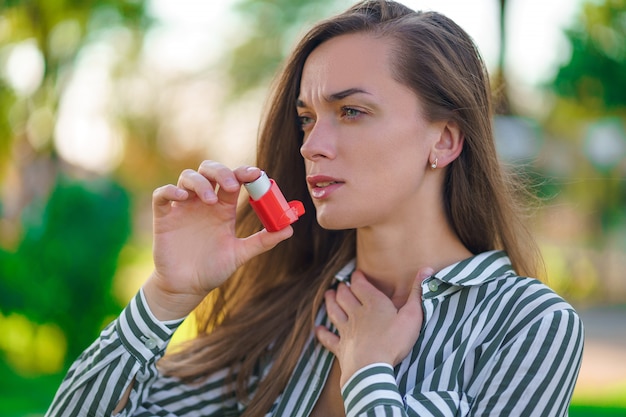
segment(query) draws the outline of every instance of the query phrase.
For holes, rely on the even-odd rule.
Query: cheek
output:
[[[373,143],[370,143],[370,152],[382,159],[394,161],[397,160],[411,159],[416,163],[427,153],[431,142],[428,137],[427,133],[422,126],[415,122],[404,122],[401,120],[388,121],[375,135]]]
[[[428,156],[427,152],[418,142],[419,138],[411,138],[411,140],[407,140],[391,142],[385,147],[372,152],[372,159],[368,165],[372,171],[390,179],[390,181],[395,182],[404,181],[405,178],[409,179],[421,174],[423,172]]]
[[[383,209],[387,209],[385,201],[392,205],[400,204],[404,201],[411,198],[413,194],[417,193],[423,181],[426,167],[425,162],[427,157],[421,149],[413,143],[412,146],[405,146],[397,149],[392,152],[381,152],[377,162],[370,164],[366,175],[375,189],[374,194],[369,196],[370,204],[375,204]]]

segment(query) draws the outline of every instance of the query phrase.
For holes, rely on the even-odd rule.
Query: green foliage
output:
[[[40,375],[32,377],[27,377],[16,375],[14,371],[0,360],[0,416],[7,417],[13,417],[40,416],[44,414],[51,402],[56,391],[62,380],[62,375],[58,374],[54,375]]]
[[[96,337],[106,318],[119,313],[120,308],[112,294],[112,284],[119,253],[130,233],[129,197],[123,188],[107,179],[83,183],[60,178],[44,207],[30,206],[24,220],[24,238],[15,252],[0,251],[0,304],[3,313],[17,311],[36,323],[55,323],[66,332],[68,343],[67,359],[72,361]]]
[[[626,167],[624,158],[626,146],[626,13],[626,0],[589,0],[584,4],[578,19],[565,33],[571,52],[571,57],[559,69],[549,88],[556,95],[553,108],[545,123],[545,130],[553,137],[551,153],[546,155],[544,159],[551,162],[545,166],[547,177],[565,174],[576,179],[560,180],[560,197],[568,201],[575,201],[580,212],[587,212],[585,240],[587,244],[601,248],[607,242],[620,242],[619,236],[626,230],[626,189],[623,177]],[[555,171],[552,162],[561,160],[561,167]]]
[[[601,3],[591,2],[584,5],[584,12],[575,26],[566,32],[572,51],[571,59],[560,68],[553,85],[555,92],[561,96],[578,100],[582,105],[595,109],[604,109],[613,110],[626,108],[626,38],[626,0],[608,0]]]
[[[125,27],[133,29],[140,33],[152,23],[146,12],[146,2],[142,0],[94,0],[88,1],[66,0],[14,0],[4,2],[0,8],[0,75],[6,61],[15,47],[25,41],[33,41],[44,62],[42,79],[35,91],[24,94],[14,94],[7,80],[0,78],[0,179],[9,164],[10,150],[16,143],[29,138],[28,123],[35,110],[45,108],[55,113],[71,67],[82,48],[108,31],[117,27]],[[52,152],[51,133],[43,147],[37,149],[40,153]]]
[[[61,177],[48,197],[40,195],[46,187],[33,186],[29,181],[13,181],[26,188],[7,194],[12,206],[24,196],[35,199],[22,211],[23,237],[15,251],[0,250],[0,312],[21,314],[34,323],[54,323],[66,333],[68,346],[67,357],[71,361],[94,339],[105,318],[118,312],[120,308],[111,296],[111,284],[119,251],[130,232],[129,197],[123,188],[105,179],[89,182],[78,182]],[[18,176],[31,170],[24,167],[34,159],[47,160],[60,171],[52,142],[55,115],[74,63],[83,48],[116,28],[123,27],[141,33],[151,22],[146,12],[146,2],[142,0],[20,0],[3,2],[0,12],[0,73],[6,77],[0,77],[0,179],[12,167],[13,174]],[[43,62],[41,78],[32,91],[17,91],[4,71],[11,55],[24,42],[31,42]],[[42,141],[33,138],[37,132],[43,136]],[[43,133],[33,131],[43,127],[48,131]],[[21,158],[10,159],[17,152]]]
[[[12,142],[11,138],[12,132],[9,120],[9,117],[11,106],[15,99],[13,92],[9,89],[0,81],[0,155],[9,155]],[[0,172],[3,167],[3,160],[7,157],[0,156]]]
[[[260,85],[272,77],[275,73],[278,66],[293,47],[297,33],[306,29],[306,25],[332,14],[347,3],[325,0],[312,1],[308,0],[240,0],[237,4],[237,10],[245,22],[246,31],[244,41],[229,52],[230,60],[228,71],[233,80],[232,95],[237,96],[244,92]]]

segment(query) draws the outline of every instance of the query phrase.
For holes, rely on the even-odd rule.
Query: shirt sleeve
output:
[[[524,330],[512,337],[511,341],[495,354],[490,369],[480,377],[481,388],[475,398],[469,398],[466,393],[453,391],[415,392],[403,396],[399,391],[392,366],[383,363],[373,364],[363,368],[353,375],[341,390],[347,417],[403,416],[470,416],[474,417],[555,416],[567,416],[567,411],[582,360],[583,338],[582,322],[574,310],[559,310],[548,314]]]
[[[342,395],[346,412],[346,417],[386,415],[405,415],[403,400],[400,394],[395,380],[395,376],[391,365],[384,363],[376,363],[367,366],[356,372],[346,383],[342,389]],[[389,413],[395,409],[396,413]]]
[[[156,319],[149,309],[141,289],[117,319],[107,326],[101,333],[99,338],[87,349],[79,357],[71,366],[46,414],[46,417],[110,416],[129,386],[133,384],[128,406],[119,416],[130,415],[146,396],[151,385],[158,377],[156,362],[163,356],[166,347],[174,332],[183,320],[163,322]]]

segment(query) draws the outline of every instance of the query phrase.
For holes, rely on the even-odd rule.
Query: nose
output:
[[[315,161],[322,159],[335,159],[337,151],[336,146],[336,133],[332,124],[318,119],[310,130],[304,134],[303,143],[299,150],[301,154],[306,160]]]

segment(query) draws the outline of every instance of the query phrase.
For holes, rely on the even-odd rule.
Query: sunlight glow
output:
[[[116,168],[123,156],[123,143],[121,135],[108,115],[112,114],[109,102],[112,82],[109,73],[114,53],[111,46],[103,45],[95,45],[85,51],[78,64],[75,74],[60,103],[59,115],[55,130],[55,145],[60,155],[69,162],[90,170],[101,173],[107,173]]]
[[[520,82],[528,86],[535,86],[553,76],[557,65],[566,59],[568,52],[562,32],[572,22],[576,12],[580,9],[582,0],[508,0],[507,29],[506,69],[514,80],[509,81]],[[468,1],[462,0],[399,0],[413,9],[433,10],[441,12],[454,20],[472,36],[477,44],[490,71],[495,68],[499,51],[499,2],[495,0]]]
[[[14,45],[10,52],[5,69],[5,77],[16,93],[23,96],[29,96],[38,89],[43,79],[45,67],[44,58],[34,39],[30,39]]]
[[[37,374],[52,374],[58,372],[62,369],[67,347],[67,343],[63,331],[55,324],[36,324],[21,314],[13,313],[7,316],[0,315],[0,332],[4,335],[0,340],[0,350],[11,365],[21,372]]]
[[[212,3],[189,0],[174,3],[166,0],[151,0],[148,11],[158,22],[147,34],[141,58],[141,76],[149,90],[152,81],[170,86],[171,91],[148,92],[143,97],[134,97],[126,102],[144,102],[149,96],[157,99],[152,102],[153,110],[167,109],[168,121],[162,123],[157,142],[164,152],[171,155],[202,149],[205,142],[208,153],[226,153],[252,145],[262,100],[247,104],[245,129],[235,132],[248,136],[245,141],[235,140],[232,128],[241,124],[241,120],[234,122],[227,117],[215,118],[223,93],[221,58],[227,48],[232,48],[243,30],[233,6],[234,0]],[[114,46],[104,43],[90,46],[77,65],[71,85],[61,102],[60,115],[56,127],[56,145],[61,155],[69,161],[97,172],[111,172],[119,163],[123,154],[123,139],[111,119],[113,87],[110,73],[115,56]],[[561,46],[563,27],[571,22],[581,0],[555,0],[549,4],[539,3],[540,0],[509,0],[506,66],[516,96],[530,108],[541,108],[539,93],[535,92],[537,85],[548,78],[566,53]],[[440,11],[455,20],[474,38],[491,72],[496,68],[499,50],[498,1],[483,0],[471,2],[456,0],[400,0],[413,9]],[[185,77],[200,77],[192,86],[195,91],[174,91],[180,84],[175,81]],[[234,161],[242,156],[226,157]],[[345,1],[346,8],[354,2]]]

